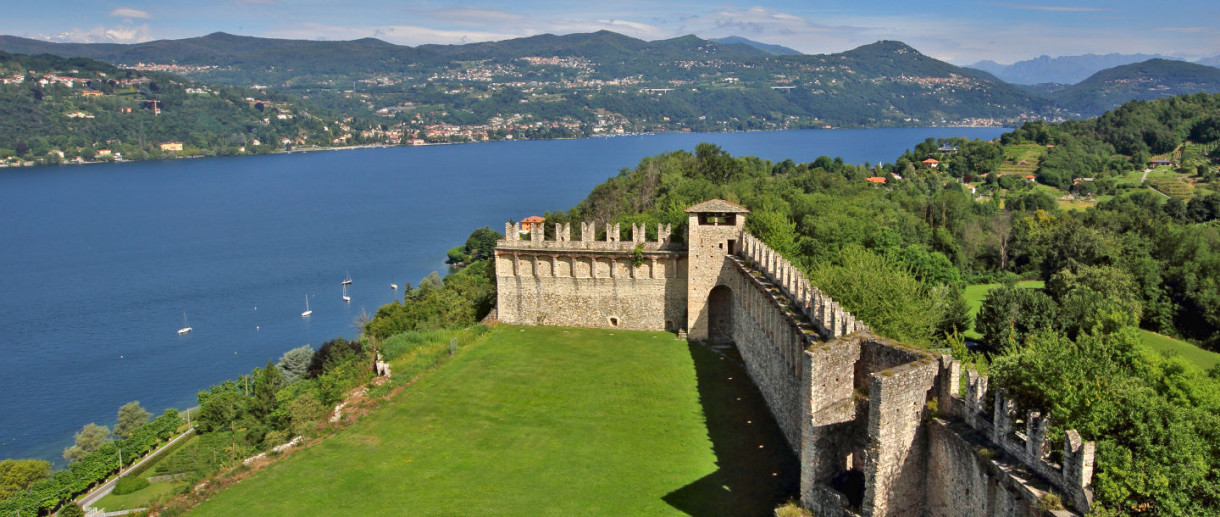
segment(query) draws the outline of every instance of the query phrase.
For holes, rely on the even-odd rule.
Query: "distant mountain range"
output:
[[[1063,56],[1052,58],[1045,55],[1033,59],[1021,61],[1006,66],[987,59],[967,66],[986,71],[1007,82],[1022,85],[1032,85],[1046,83],[1075,84],[1102,70],[1118,66],[1154,59],[1166,58],[1158,54],[1121,54],[1114,53],[1105,55],[1091,54],[1075,56]]]
[[[348,41],[283,40],[215,33],[200,37],[125,45],[58,43],[0,35],[0,50],[13,53],[84,57],[121,65],[157,63],[197,81],[240,86],[271,85],[332,110],[357,115],[408,116],[419,106],[432,106],[439,122],[471,124],[502,116],[509,105],[548,123],[590,124],[592,120],[620,116],[626,128],[649,130],[772,129],[790,127],[973,124],[1014,124],[1034,118],[1058,119],[1094,115],[1128,100],[1220,89],[1219,69],[1144,55],[1096,55],[1037,59],[1006,66],[984,61],[966,69],[927,56],[900,42],[882,41],[837,54],[809,55],[781,46],[764,44],[738,37],[708,40],[692,36],[646,41],[607,31],[590,33],[540,36],[458,45],[401,46],[370,38]],[[1064,83],[1016,86],[1023,83]]]
[[[774,55],[799,55],[803,53],[796,50],[785,46],[769,44],[758,42],[737,36],[732,36],[721,38],[715,38],[711,40],[722,44],[744,44],[764,51]]]

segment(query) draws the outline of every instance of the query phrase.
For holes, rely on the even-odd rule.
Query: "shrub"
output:
[[[146,478],[138,476],[128,476],[119,479],[112,493],[116,495],[124,495],[132,493],[147,487],[151,484],[149,482]]]

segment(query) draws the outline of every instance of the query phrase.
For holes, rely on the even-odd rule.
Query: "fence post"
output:
[[[453,356],[455,352],[457,338],[456,337],[452,338],[451,337],[450,346],[450,355]]]

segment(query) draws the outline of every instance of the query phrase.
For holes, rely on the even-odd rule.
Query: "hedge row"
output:
[[[78,461],[71,463],[67,469],[55,472],[51,477],[34,483],[28,491],[16,495],[0,502],[0,515],[33,515],[48,513],[63,503],[81,495],[119,470],[119,452],[122,452],[123,466],[130,465],[155,448],[160,443],[170,438],[182,423],[176,409],[168,409],[164,414],[134,431],[131,437],[108,443]]]

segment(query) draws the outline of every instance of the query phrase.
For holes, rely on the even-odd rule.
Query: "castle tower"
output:
[[[725,339],[731,331],[731,305],[733,293],[722,280],[735,273],[724,258],[736,252],[742,238],[745,216],[749,211],[743,207],[723,200],[713,199],[692,206],[685,210],[688,215],[687,327],[689,339]]]

